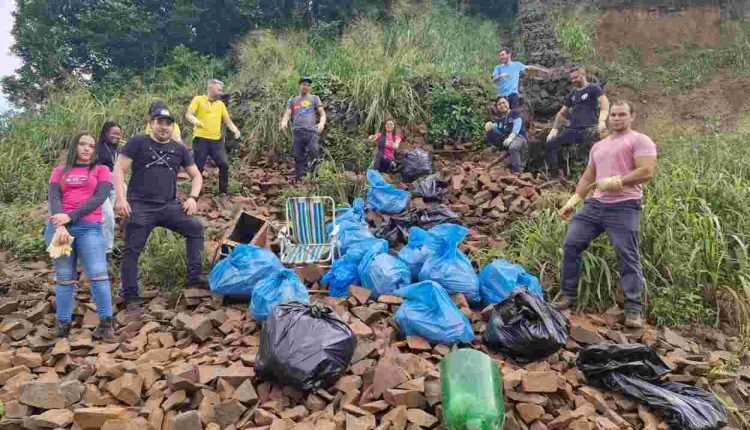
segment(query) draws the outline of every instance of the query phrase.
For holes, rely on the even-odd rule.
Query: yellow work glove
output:
[[[570,219],[571,214],[574,210],[577,205],[584,199],[576,193],[571,196],[567,202],[558,212],[558,213],[562,219],[566,220]]]
[[[618,191],[624,188],[623,182],[621,176],[611,176],[613,177],[608,177],[596,182],[590,186],[591,189],[597,189],[600,191]]]
[[[492,122],[487,122],[486,124],[485,122],[484,129],[486,133],[492,132],[493,126]]]
[[[549,131],[546,141],[548,142],[558,135],[558,129],[554,128]]]
[[[52,259],[56,259],[63,256],[67,256],[71,255],[72,251],[72,245],[73,237],[68,233],[61,233],[60,231],[56,231],[50,244],[47,249],[49,254]]]
[[[516,137],[516,135],[512,133],[504,140],[504,142],[503,143],[506,148],[510,146],[510,145]]]

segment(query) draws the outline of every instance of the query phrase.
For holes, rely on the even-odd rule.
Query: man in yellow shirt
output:
[[[219,166],[219,195],[223,198],[228,197],[228,179],[229,175],[226,151],[221,140],[221,126],[223,122],[234,134],[236,140],[242,137],[239,130],[231,119],[222,98],[223,82],[213,79],[208,82],[206,95],[195,96],[192,100],[185,116],[186,120],[194,125],[193,134],[193,149],[195,161],[198,170],[202,173],[208,156]]]

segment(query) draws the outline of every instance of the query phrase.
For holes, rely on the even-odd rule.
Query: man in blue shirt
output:
[[[521,73],[528,71],[543,73],[549,75],[550,71],[544,67],[532,65],[527,65],[520,62],[512,61],[509,49],[503,48],[499,54],[499,63],[495,68],[492,75],[493,82],[497,88],[497,95],[508,99],[511,111],[519,108],[519,81]]]
[[[528,158],[528,148],[522,115],[518,112],[510,109],[509,101],[505,98],[499,97],[496,103],[497,111],[499,115],[494,122],[487,122],[485,125],[486,139],[489,144],[499,149],[503,148],[507,148],[509,154],[511,169],[514,173],[521,173]]]

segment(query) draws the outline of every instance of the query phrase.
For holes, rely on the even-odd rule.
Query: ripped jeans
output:
[[[79,258],[91,286],[92,296],[96,305],[98,315],[100,320],[112,317],[112,301],[106,254],[106,241],[102,232],[102,224],[78,221],[67,226],[69,232],[74,238],[71,255],[53,260],[53,266],[55,273],[55,292],[56,314],[58,322],[71,322],[74,304],[74,292],[77,282],[77,262]],[[50,222],[45,231],[45,241],[48,246],[55,234],[55,228]]]

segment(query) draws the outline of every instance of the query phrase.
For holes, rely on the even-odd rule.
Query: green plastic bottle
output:
[[[452,352],[441,360],[441,381],[443,414],[446,430],[502,430],[504,423],[504,403],[502,395],[502,379],[497,365],[490,357],[483,353],[472,349],[461,349]]]

